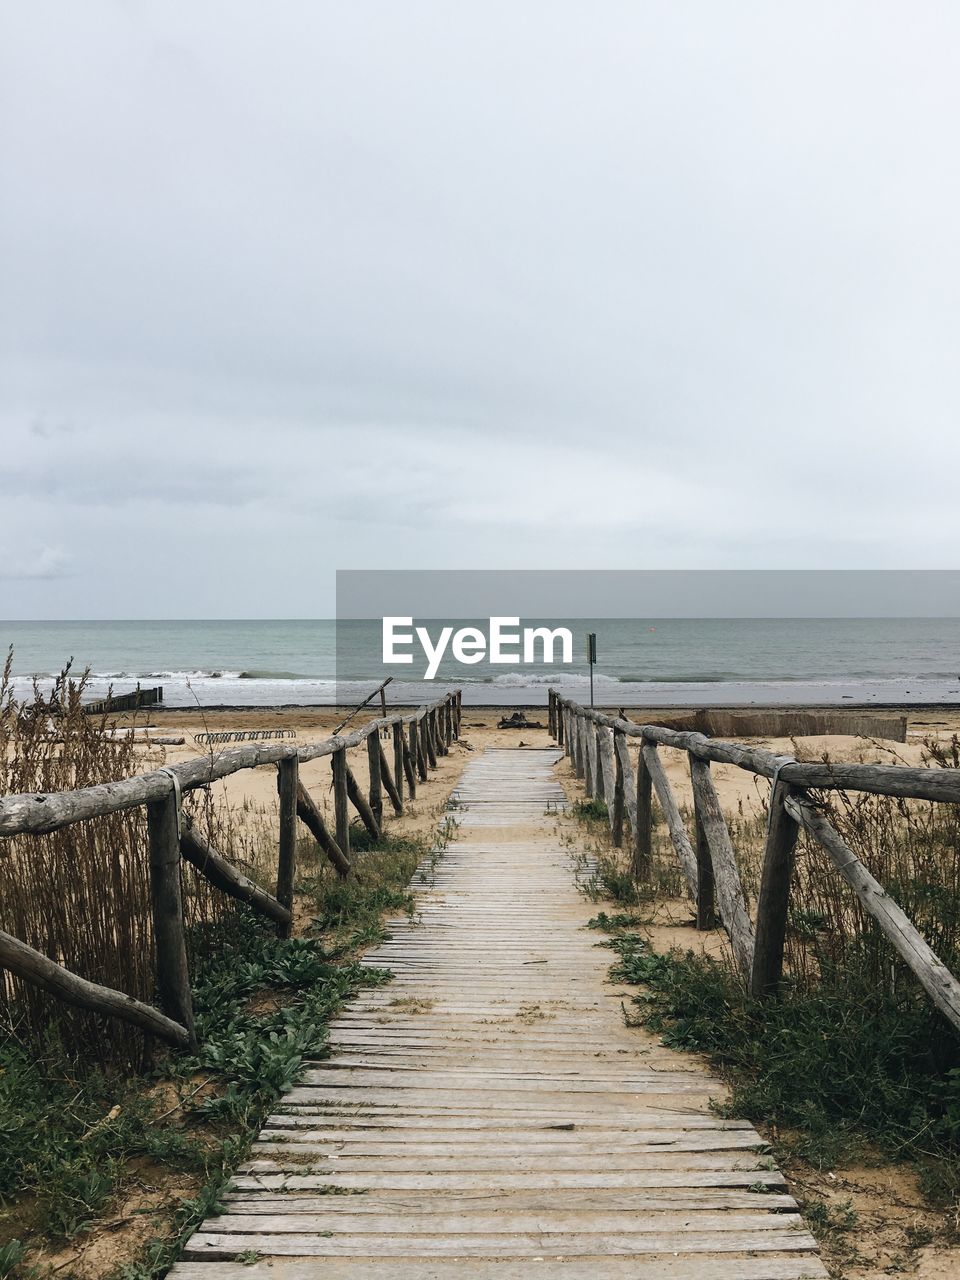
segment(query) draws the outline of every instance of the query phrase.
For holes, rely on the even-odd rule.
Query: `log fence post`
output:
[[[717,924],[716,912],[714,871],[709,842],[706,833],[701,799],[694,789],[694,824],[695,830],[694,847],[697,865],[696,920],[697,931],[709,931],[715,929]],[[698,766],[709,770],[709,763],[697,761],[690,755],[689,763],[692,776]]]
[[[779,987],[782,975],[790,889],[799,826],[783,805],[786,798],[796,793],[793,788],[776,780],[771,791],[767,832],[756,915],[755,947],[750,980],[750,994],[756,998],[762,998],[775,994]]]
[[[299,780],[299,758],[294,754],[278,763],[279,817],[279,847],[276,889],[276,900],[292,914],[296,868],[296,857],[298,826],[297,803]],[[290,937],[292,921],[278,923],[278,934],[282,937]]]
[[[350,848],[348,790],[346,749],[341,747],[332,754],[332,766],[335,820],[335,835],[336,843],[344,857],[349,860]]]
[[[623,835],[625,800],[624,781],[624,772],[617,741],[614,741],[614,766],[615,770],[614,791],[614,800],[611,821],[612,844],[619,849],[623,844]]]
[[[382,748],[380,742],[379,731],[368,734],[367,745],[369,780],[369,789],[368,793],[369,805],[376,822],[378,829],[382,828],[383,814],[381,764]]]
[[[642,749],[644,740],[641,738],[641,749],[638,760],[636,786],[636,807],[637,817],[635,829],[633,833],[633,876],[638,882],[649,883],[652,877],[652,778]]]
[[[427,763],[430,769],[436,769],[438,763],[436,733],[436,710],[430,710],[425,718],[423,723],[424,731],[424,740]]]
[[[378,742],[378,758],[383,788],[387,793],[396,816],[401,816],[403,812],[402,787],[402,766],[399,778],[399,782],[394,779],[386,754],[383,749],[382,743]]]
[[[394,766],[394,781],[402,813],[405,768],[404,759],[404,731],[402,721],[397,721],[392,726]]]
[[[417,788],[417,778],[419,766],[418,731],[418,724],[415,718],[409,724],[408,740],[404,745],[404,769],[411,801],[416,798]]]
[[[186,937],[182,897],[180,839],[180,798],[178,788],[172,785],[169,795],[146,806],[149,849],[150,883],[156,962],[156,982],[161,1007],[168,1016],[186,1028],[191,1046],[196,1044],[186,945]]]

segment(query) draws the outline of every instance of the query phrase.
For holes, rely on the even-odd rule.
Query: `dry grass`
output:
[[[0,927],[83,977],[150,1002],[154,1001],[154,968],[145,811],[138,809],[76,823],[48,835],[11,837],[0,840]],[[12,652],[0,677],[0,794],[61,791],[116,780],[144,770],[143,747],[131,737],[111,738],[102,731],[112,723],[106,717],[85,715],[82,708],[86,676],[73,679],[67,666],[46,697],[36,686],[31,702],[15,703],[11,687]],[[102,1064],[141,1066],[148,1051],[143,1037],[136,1029],[72,1009],[6,973],[0,975],[0,1015],[5,1033],[38,1048],[53,1032],[82,1057],[94,1054]],[[184,873],[184,897],[188,926],[214,919],[223,904],[188,867]],[[214,843],[225,841],[224,820],[202,792],[190,802],[196,821]]]

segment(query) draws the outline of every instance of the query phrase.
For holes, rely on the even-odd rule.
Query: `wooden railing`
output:
[[[350,804],[374,839],[379,837],[383,822],[384,790],[396,815],[402,814],[405,793],[415,799],[418,781],[425,781],[460,732],[462,694],[457,690],[411,713],[372,720],[354,732],[299,746],[278,743],[258,744],[208,754],[187,762],[118,781],[66,792],[11,795],[0,798],[0,837],[47,834],[76,822],[142,806],[146,807],[157,990],[161,1010],[118,991],[84,979],[0,929],[0,967],[78,1007],[120,1019],[179,1047],[196,1044],[187,960],[186,930],[181,892],[181,858],[191,863],[209,882],[275,922],[282,936],[288,936],[292,923],[298,820],[304,823],[341,877],[350,876]],[[273,896],[249,879],[205,841],[182,809],[182,794],[243,770],[271,764],[278,766],[279,848],[276,890]],[[326,756],[332,757],[335,820],[333,833],[299,777],[299,765]],[[365,796],[348,764],[347,751],[366,742],[370,783]],[[381,732],[389,730],[392,738],[392,768],[381,743]]]
[[[796,842],[801,827],[817,841],[940,1011],[960,1029],[960,984],[811,798],[810,789],[851,790],[899,798],[960,803],[960,770],[799,761],[758,748],[713,740],[698,732],[686,732],[609,716],[549,691],[549,729],[570,758],[589,795],[606,800],[614,846],[623,846],[625,817],[632,831],[632,871],[640,882],[651,879],[652,793],[656,794],[681,870],[696,907],[697,928],[714,928],[717,914],[729,937],[733,955],[751,994],[761,999],[776,993],[782,979],[789,899]],[[772,781],[769,814],[755,922],[751,920],[729,833],[711,775],[710,762],[729,763]],[[689,836],[658,752],[658,746],[676,747],[688,753],[694,804],[694,837]],[[628,738],[641,740],[635,775],[628,749]]]

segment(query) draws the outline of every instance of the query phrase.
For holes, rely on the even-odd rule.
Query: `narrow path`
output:
[[[588,1280],[795,1280],[827,1276],[780,1175],[758,1151],[761,1139],[747,1122],[720,1120],[708,1104],[723,1088],[691,1057],[665,1050],[654,1036],[624,1026],[620,992],[604,981],[612,957],[583,926],[595,910],[576,889],[570,853],[560,845],[550,810],[565,799],[551,772],[558,751],[490,749],[468,763],[459,786],[459,836],[436,867],[420,867],[416,915],[390,925],[390,936],[365,962],[392,968],[395,982],[363,993],[330,1029],[334,1057],[313,1067],[260,1134],[251,1161],[234,1181],[223,1215],[204,1222],[170,1276],[175,1280],[512,1280]]]

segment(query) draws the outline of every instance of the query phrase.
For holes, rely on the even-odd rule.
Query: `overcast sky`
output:
[[[333,611],[335,568],[956,567],[960,540],[958,395],[960,332],[959,8],[955,3],[571,2],[165,0],[0,0],[0,617],[325,616]]]

